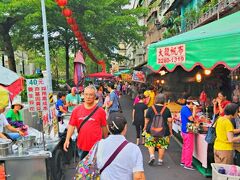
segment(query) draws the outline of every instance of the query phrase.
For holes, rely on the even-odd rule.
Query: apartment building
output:
[[[147,16],[141,19],[139,19],[139,23],[143,23],[147,27],[147,31],[145,35],[145,41],[141,43],[137,47],[133,47],[130,45],[126,45],[126,55],[131,58],[133,68],[138,68],[142,66],[147,63],[147,47],[151,44],[171,37],[184,32],[194,29],[228,15],[240,10],[240,0],[135,0],[134,3],[133,8],[141,7],[146,7],[150,10]]]

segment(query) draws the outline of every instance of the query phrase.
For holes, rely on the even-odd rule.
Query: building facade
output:
[[[143,23],[147,27],[147,31],[145,35],[145,41],[139,44],[139,46],[132,47],[131,45],[126,45],[126,56],[130,57],[133,65],[132,68],[139,67],[147,63],[147,49],[148,45],[190,30],[194,29],[228,15],[240,10],[240,0],[180,0],[135,0],[134,3],[133,8],[141,7],[145,7],[149,9],[148,15],[142,19],[139,19],[139,23]]]

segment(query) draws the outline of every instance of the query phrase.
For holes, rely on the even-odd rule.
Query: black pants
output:
[[[137,138],[140,138],[141,134],[141,131],[143,127],[142,125],[135,125],[136,130],[136,134]]]

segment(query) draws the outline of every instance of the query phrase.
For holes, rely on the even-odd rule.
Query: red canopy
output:
[[[21,92],[24,88],[24,78],[20,76],[14,72],[2,66],[0,66],[0,86],[1,86],[8,90],[10,95],[10,99],[13,100],[13,98]]]
[[[99,73],[88,74],[87,77],[91,77],[102,78],[111,78],[115,77],[111,74],[104,72],[97,72]]]
[[[6,86],[0,85],[1,86],[8,90],[10,94],[10,98],[12,101],[14,97],[23,91],[24,87],[24,78],[21,77],[18,79],[10,85],[8,86]]]

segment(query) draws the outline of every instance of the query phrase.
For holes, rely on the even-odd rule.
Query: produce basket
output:
[[[212,168],[212,180],[240,180],[240,176],[235,176],[227,175],[227,173],[228,173],[232,165],[222,164],[213,163],[211,164]],[[225,169],[226,173],[226,174],[220,174],[218,171],[218,170],[221,166],[222,167]],[[238,165],[237,168],[238,173],[240,172],[240,168]]]

